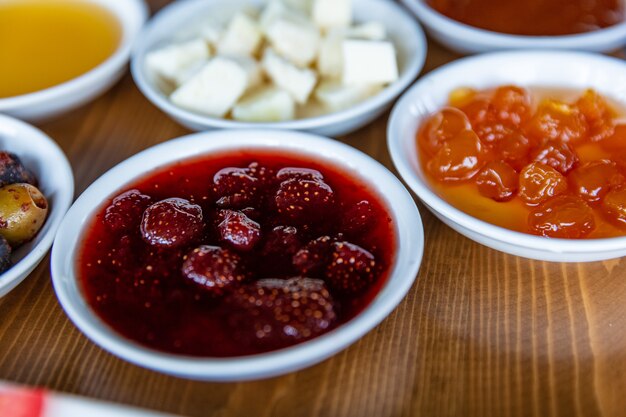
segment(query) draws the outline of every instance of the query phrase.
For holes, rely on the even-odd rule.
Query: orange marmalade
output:
[[[508,34],[538,36],[550,36],[574,34],[588,32],[614,25],[624,20],[624,5],[622,0],[469,0],[427,0],[428,4],[437,11],[446,16],[462,23],[486,30]]]
[[[555,238],[606,238],[626,235],[626,122],[620,122],[617,111],[608,101],[591,89],[565,100],[566,93],[541,94],[539,90],[532,96],[528,90],[515,86],[503,86],[492,90],[479,91],[463,88],[452,92],[448,106],[427,118],[418,131],[417,139],[422,166],[431,187],[446,201],[470,215],[495,225],[517,231]]]

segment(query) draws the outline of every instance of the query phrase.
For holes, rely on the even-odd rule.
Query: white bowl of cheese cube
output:
[[[386,0],[181,0],[161,10],[146,27],[133,52],[131,67],[136,84],[147,98],[176,121],[192,130],[205,130],[223,128],[264,128],[301,130],[329,136],[343,135],[362,127],[384,112],[421,71],[426,57],[426,39],[418,23],[396,3]]]

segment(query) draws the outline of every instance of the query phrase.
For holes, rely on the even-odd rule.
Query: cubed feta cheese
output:
[[[343,67],[343,55],[342,44],[344,37],[340,31],[336,30],[329,31],[321,41],[317,60],[317,69],[321,76],[331,78],[341,78]]]
[[[248,83],[248,75],[245,69],[235,61],[222,57],[216,57],[210,61],[195,75],[176,90],[170,97],[174,104],[182,108],[215,117],[224,117],[246,90]]]
[[[209,60],[204,60],[195,63],[177,74],[175,79],[175,83],[176,87],[180,86],[192,77],[202,69],[206,64]]]
[[[343,71],[343,63],[344,59],[343,52],[343,40],[350,39],[383,40],[386,38],[386,30],[383,24],[375,22],[370,22],[342,29],[335,29],[328,31],[321,41],[317,61],[317,68],[321,76],[329,78],[340,78]]]
[[[278,122],[295,119],[295,102],[289,93],[276,87],[265,87],[243,98],[233,109],[232,113],[233,119],[248,122]]]
[[[319,102],[323,104],[329,111],[340,111],[351,107],[361,102],[382,90],[382,86],[378,85],[370,85],[366,84],[346,86],[337,81],[329,81],[327,80],[320,83],[315,92],[315,96]]]
[[[299,66],[304,67],[308,66],[317,56],[320,40],[320,34],[318,29],[313,25],[306,21],[297,20],[287,17],[279,17],[270,22],[267,28],[267,37],[275,51],[293,63]]]
[[[267,5],[263,10],[259,18],[259,24],[263,32],[267,34],[267,29],[274,20],[282,18],[289,18],[293,20],[307,21],[308,19],[307,15],[300,10],[291,6],[291,5],[284,0],[270,0]]]
[[[220,24],[216,22],[212,21],[208,21],[200,27],[199,33],[202,38],[216,51],[218,46],[219,41],[222,37],[224,32],[224,27]]]
[[[185,77],[189,70],[200,63],[204,63],[210,56],[210,52],[207,43],[202,39],[199,38],[175,44],[173,44],[151,52],[146,55],[146,63],[148,71],[166,81],[177,85],[179,80]]]
[[[313,0],[312,13],[313,20],[318,27],[325,30],[341,27],[348,27],[352,21],[352,0]]]
[[[263,71],[260,63],[255,59],[248,56],[235,55],[233,56],[224,56],[224,57],[234,61],[242,67],[245,71],[247,75],[247,91],[263,83],[264,78]]]
[[[345,85],[364,84],[386,84],[398,80],[398,68],[395,49],[391,42],[383,41],[349,40],[343,42],[343,55],[344,59],[343,72],[343,81]]]
[[[238,13],[230,22],[226,30],[219,41],[217,49],[220,54],[235,55],[254,55],[258,50],[262,41],[262,33],[257,23],[251,17],[244,13]]]
[[[280,56],[270,48],[267,48],[263,56],[262,65],[266,73],[275,85],[289,92],[296,102],[300,104],[306,103],[317,82],[317,76],[315,72],[306,68],[300,68],[292,64]]]

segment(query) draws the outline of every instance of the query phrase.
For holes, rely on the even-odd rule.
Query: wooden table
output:
[[[323,363],[303,371],[259,382],[226,384],[200,383],[169,377],[133,366],[96,347],[72,325],[58,304],[50,282],[49,257],[16,290],[0,300],[0,379],[6,380],[189,416],[514,416],[626,416],[626,259],[586,264],[562,264],[538,262],[502,254],[472,242],[448,228],[420,206],[426,233],[426,248],[420,273],[408,296],[385,321],[357,343]],[[128,74],[112,90],[94,102],[62,118],[39,126],[59,143],[73,164],[78,194],[106,170],[126,158],[154,144],[188,133],[145,100]],[[340,140],[365,151],[393,170],[385,140],[387,114],[368,127]],[[431,42],[426,71],[457,57]],[[167,1],[152,1],[154,10]]]

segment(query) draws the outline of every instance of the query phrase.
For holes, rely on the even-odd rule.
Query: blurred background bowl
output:
[[[596,52],[609,52],[622,48],[626,43],[626,20],[613,26],[584,33],[559,36],[526,36],[506,34],[485,30],[462,23],[447,17],[430,7],[425,0],[401,0],[417,17],[431,36],[445,46],[453,51],[464,54],[480,53],[499,50],[522,49],[563,49]]]

